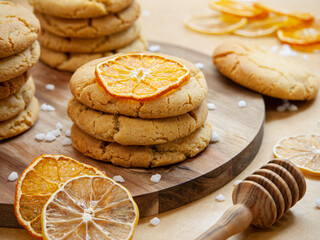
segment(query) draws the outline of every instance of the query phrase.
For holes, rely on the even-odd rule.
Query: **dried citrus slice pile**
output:
[[[109,240],[128,239],[132,239],[133,234],[139,218],[139,212],[137,207],[129,192],[119,184],[106,177],[100,176],[80,176],[72,179],[68,181],[57,191],[49,199],[43,209],[42,216],[43,237],[48,240],[61,239],[104,239]]]
[[[148,53],[130,53],[128,54],[121,54],[107,60],[98,64],[95,71],[99,85],[108,93],[116,98],[130,99],[140,101],[145,101],[152,100],[163,95],[169,91],[180,87],[185,82],[189,80],[190,76],[190,72],[184,64],[176,60],[163,55]]]
[[[47,201],[55,191],[59,189],[60,186],[68,180],[75,177],[85,175],[96,175],[105,176],[104,173],[91,166],[83,164],[69,157],[62,155],[42,155],[34,160],[24,171],[19,178],[17,182],[14,206],[16,216],[19,223],[27,229],[30,234],[37,238],[42,238],[41,219],[41,212]]]
[[[299,136],[288,137],[281,139],[275,146],[273,150],[275,157],[289,160],[296,164],[300,168],[302,172],[317,176],[320,176],[320,135],[297,135]]]

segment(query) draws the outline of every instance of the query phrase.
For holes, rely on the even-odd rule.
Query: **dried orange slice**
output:
[[[313,135],[300,135],[291,137],[287,137],[282,139],[277,143],[273,149],[273,154],[274,152],[275,157],[289,160],[295,164],[300,168],[302,172],[317,176],[320,176],[320,135]]]
[[[222,34],[231,32],[236,29],[243,27],[246,24],[247,20],[246,18],[234,16],[234,15],[227,14],[223,14],[216,12],[217,13],[205,14],[198,14],[190,15],[185,19],[184,24],[190,29],[199,32],[209,34]]]
[[[258,2],[254,2],[254,6],[258,7],[256,8],[260,8],[265,11],[275,13],[277,14],[289,16],[303,21],[310,21],[314,19],[314,16],[310,13],[306,12],[294,11],[290,11],[283,9],[280,10],[276,9],[270,7],[265,5]]]
[[[218,1],[211,1],[209,4],[210,8],[221,12],[230,14],[242,17],[255,17],[260,16],[266,14],[266,11],[260,8],[256,7],[251,3],[247,3],[238,1],[226,0],[220,0]]]
[[[79,162],[69,157],[62,155],[43,155],[38,157],[26,168],[17,181],[14,206],[15,214],[19,223],[26,228],[31,235],[39,239],[42,239],[41,219],[41,212],[46,202],[57,189],[65,182],[71,178],[84,175],[98,175],[105,176],[104,173],[93,167]]]
[[[282,28],[277,31],[277,35],[280,41],[287,43],[296,44],[310,44],[320,42],[320,19],[316,19],[316,20],[310,23],[308,22],[303,23],[295,27]]]
[[[128,190],[119,184],[109,178],[101,176],[81,176],[69,180],[51,196],[45,205],[42,212],[42,221],[43,237],[48,240],[67,239],[76,239],[80,240],[85,239],[123,240],[132,239],[139,217],[139,213],[138,208]]]
[[[234,30],[233,33],[237,35],[248,37],[257,37],[269,35],[275,32],[280,28],[286,25],[288,18],[287,16],[281,16],[272,14],[268,14],[270,15],[266,18],[261,19],[249,20],[247,24],[243,27],[239,29]]]
[[[163,95],[169,91],[180,87],[184,82],[189,80],[190,76],[190,72],[186,66],[180,62],[172,58],[163,55],[150,53],[130,53],[128,54],[121,54],[98,64],[95,71],[98,83],[108,93],[116,98],[130,99],[140,101],[145,101],[152,100]]]
[[[297,51],[299,51],[311,53],[320,53],[320,42],[318,43],[317,43],[305,45],[290,44],[291,48]]]

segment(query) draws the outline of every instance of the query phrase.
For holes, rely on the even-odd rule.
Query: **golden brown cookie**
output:
[[[28,81],[26,83],[19,91],[14,94],[13,94],[6,98],[0,100],[0,121],[4,121],[9,119],[17,115],[22,111],[23,111],[28,104],[29,104],[33,97],[35,92],[35,86],[32,77],[29,77]]]
[[[38,117],[39,109],[39,104],[37,98],[33,97],[31,102],[30,103],[26,108],[26,109],[21,112],[16,116],[6,121],[0,122],[0,141],[17,135],[22,133],[26,131],[34,125]]]
[[[93,38],[105,36],[117,33],[122,31],[132,26],[134,22],[138,19],[140,12],[140,5],[135,1],[127,8],[117,13],[112,13],[103,17],[93,18],[72,19],[60,18],[44,14],[40,12],[35,13],[41,24],[42,29],[61,37],[84,38]]]
[[[39,42],[43,47],[56,51],[62,52],[83,53],[97,53],[115,50],[125,46],[133,42],[140,34],[140,25],[137,21],[133,26],[118,33],[112,35],[96,38],[65,38],[54,35],[44,30],[41,31],[38,38]]]
[[[18,76],[14,78],[4,82],[0,82],[0,100],[6,98],[11,95],[17,92],[26,82],[29,76],[28,70],[21,75]]]
[[[274,53],[259,48],[255,46],[247,46],[238,42],[227,42],[218,46],[213,53],[213,61],[218,70],[224,75],[239,84],[252,90],[262,94],[277,98],[293,100],[309,100],[315,98],[317,94],[319,86],[319,79],[301,64],[297,63],[290,59]]]
[[[205,99],[207,91],[207,84],[203,73],[193,64],[185,60],[167,56],[182,62],[187,67],[191,75],[189,81],[177,90],[160,97],[154,100],[142,102],[131,100],[117,99],[108,94],[100,87],[96,81],[95,68],[97,64],[110,58],[108,57],[94,60],[84,65],[75,72],[71,78],[70,83],[70,88],[72,93],[78,101],[91,108],[108,113],[115,114],[120,114],[134,117],[147,118],[159,118],[172,117],[184,114],[198,107]]]
[[[134,0],[74,0],[70,1],[62,0],[29,0],[29,3],[33,6],[35,10],[50,15],[58,17],[67,18],[88,18],[104,16],[109,14],[118,12],[129,6]]]
[[[94,138],[81,131],[76,125],[73,125],[71,129],[71,138],[73,146],[81,153],[89,157],[102,161],[109,162],[122,167],[136,167],[149,168],[170,165],[183,161],[188,158],[192,158],[204,150],[209,144],[212,133],[212,128],[207,122],[206,124],[187,136],[167,143],[149,146],[123,146],[119,144],[106,142]]]
[[[208,112],[207,105],[205,101],[197,108],[185,114],[175,117],[159,119],[148,119],[134,118],[118,115],[114,115],[101,112],[91,109],[72,98],[68,105],[68,114],[72,121],[84,132],[95,138],[110,142],[116,142],[122,145],[149,145],[165,143],[180,138],[187,136],[203,125],[206,120]]]
[[[139,36],[135,41],[131,43],[127,46],[116,50],[111,52],[110,51],[102,53],[83,54],[77,53],[67,53],[59,52],[48,49],[44,47],[41,48],[41,52],[40,59],[45,63],[51,67],[59,70],[73,72],[78,68],[90,61],[117,53],[125,53],[133,51],[141,51],[147,49],[147,43],[145,39]]]
[[[32,45],[23,51],[14,55],[5,58],[1,58],[0,61],[0,82],[8,81],[9,80],[21,75],[34,65],[35,65],[39,58],[40,54],[40,47],[37,41],[35,41]]]
[[[16,5],[11,2],[5,1],[0,1],[0,58],[7,57],[13,55],[22,51],[28,47],[37,39],[37,35],[40,30],[40,25],[38,19],[27,9],[19,5]]]

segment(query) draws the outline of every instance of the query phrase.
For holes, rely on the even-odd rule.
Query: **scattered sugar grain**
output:
[[[241,180],[236,180],[235,182],[234,180],[233,186],[235,186],[239,184],[239,183],[243,181]]]
[[[18,175],[17,172],[13,172],[8,176],[8,180],[12,182],[17,180],[18,179]]]
[[[215,110],[216,108],[215,104],[213,103],[207,103],[208,109],[211,110]]]
[[[45,103],[43,103],[40,107],[40,109],[43,111],[47,111],[45,112],[50,111],[55,111],[55,108],[52,106]]]
[[[242,100],[238,101],[238,107],[240,108],[244,108],[248,105],[247,104],[245,100]]]
[[[309,61],[309,57],[305,54],[304,55],[303,53],[302,58],[307,61],[308,59]]]
[[[319,121],[318,119],[317,124],[320,129],[320,120]]]
[[[227,200],[226,199],[222,194],[218,194],[220,195],[216,196],[216,200],[220,202]]]
[[[290,104],[290,106],[288,108],[289,111],[297,111],[298,109],[298,107],[296,105],[292,104]]]
[[[283,105],[281,105],[277,107],[277,111],[280,112],[284,112],[286,109],[287,108]]]
[[[70,139],[71,135],[71,131],[70,130],[66,130],[66,134],[65,132],[67,138],[68,136]]]
[[[46,135],[43,133],[39,133],[35,135],[35,139],[39,141],[41,141],[45,140]]]
[[[319,198],[317,199],[316,200],[316,204],[317,208],[319,208],[320,210],[320,198]]]
[[[211,138],[210,142],[218,142],[220,139],[219,134],[217,132],[213,132]]]
[[[155,217],[150,220],[150,224],[156,226],[160,223],[160,219],[157,217]]]
[[[278,45],[275,45],[271,47],[270,51],[273,52],[277,52],[277,51],[279,47]]]
[[[45,90],[53,91],[55,89],[55,85],[53,84],[46,84],[45,88],[47,89]]]
[[[62,145],[65,146],[72,145],[72,142],[70,138],[64,138],[62,142]]]
[[[285,44],[283,44],[281,50],[280,49],[279,54],[286,57],[288,56],[292,56],[294,57],[298,55],[297,52],[293,51],[290,46],[291,45]]]
[[[196,64],[195,62],[195,66],[200,69],[203,69],[204,68],[204,64],[200,62],[197,62]]]
[[[56,136],[54,135],[50,132],[46,134],[45,139],[46,141],[51,142],[55,140],[56,140]]]
[[[143,10],[142,13],[143,16],[150,16],[150,11],[146,10]]]
[[[153,52],[157,52],[161,49],[160,45],[150,45],[148,49],[148,51]]]
[[[124,179],[121,175],[117,175],[113,177],[113,180],[117,182],[122,182],[122,183],[126,181]]]
[[[62,122],[58,122],[56,125],[56,129],[57,129],[61,130],[63,127],[61,123]]]
[[[61,131],[59,129],[55,129],[55,130],[48,132],[50,133],[56,137],[57,137],[61,135]]]
[[[160,181],[161,177],[161,175],[159,174],[155,174],[151,176],[150,181],[156,183],[158,183]]]

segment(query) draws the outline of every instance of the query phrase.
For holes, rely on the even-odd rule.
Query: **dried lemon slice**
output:
[[[260,16],[266,14],[266,11],[253,5],[252,3],[248,3],[236,1],[228,0],[222,0],[218,1],[210,1],[209,6],[213,9],[221,12],[230,14],[242,17],[255,17]]]
[[[185,82],[189,80],[190,76],[190,72],[184,64],[174,59],[163,55],[150,53],[130,53],[128,54],[120,54],[116,56],[98,64],[95,71],[99,85],[108,93],[116,98],[130,99],[140,101],[146,101],[151,100],[163,95],[169,91],[180,87]]]
[[[300,135],[291,137],[287,137],[282,139],[274,146],[273,151],[275,157],[289,160],[295,164],[300,168],[302,172],[317,176],[320,176],[320,135],[309,135]]]
[[[247,19],[228,14],[223,14],[216,12],[217,13],[205,14],[198,14],[190,15],[185,19],[184,24],[190,29],[199,32],[209,34],[223,34],[228,33],[234,31],[234,30],[242,27],[247,23]]]

